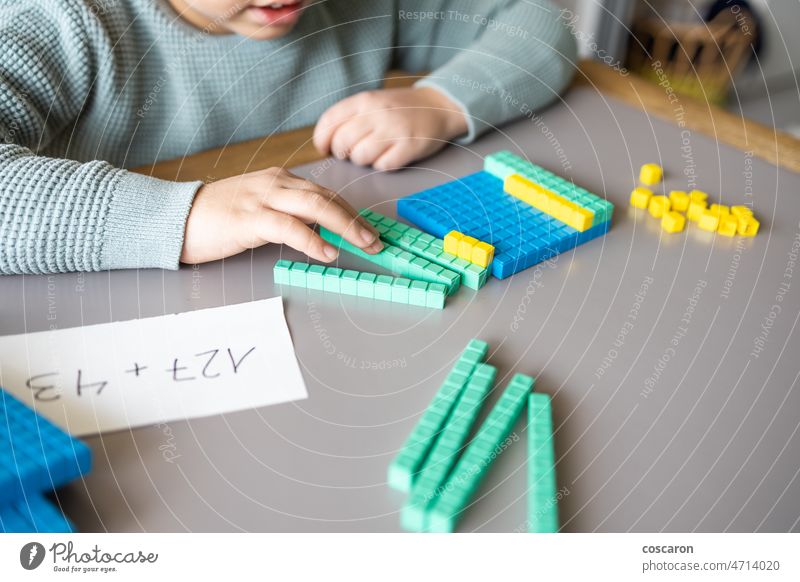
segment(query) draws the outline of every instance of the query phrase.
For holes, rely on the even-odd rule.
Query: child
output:
[[[484,131],[555,99],[570,80],[576,48],[549,0],[0,0],[0,273],[42,273],[152,267],[175,269],[182,262],[197,263],[226,257],[269,242],[288,244],[318,261],[331,262],[338,253],[308,226],[319,222],[372,254],[383,248],[374,231],[339,195],[277,167],[207,184],[166,182],[124,169],[315,123],[314,142],[321,152],[382,170],[395,169],[435,152],[452,139],[467,145]],[[412,88],[379,90],[385,71],[395,67],[411,71],[433,71]]]

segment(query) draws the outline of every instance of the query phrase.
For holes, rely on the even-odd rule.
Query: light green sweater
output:
[[[522,115],[522,103],[533,110],[556,98],[570,80],[574,67],[575,45],[549,0],[329,0],[316,3],[305,11],[296,29],[286,37],[270,42],[207,34],[182,21],[164,0],[0,0],[0,273],[42,273],[130,268],[178,268],[186,218],[199,183],[173,183],[139,175],[124,169],[315,123],[325,109],[349,94],[378,87],[389,68],[433,72],[419,83],[441,88],[468,112],[470,130],[462,141],[469,142],[486,129]]]

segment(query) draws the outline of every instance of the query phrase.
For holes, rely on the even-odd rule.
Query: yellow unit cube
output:
[[[454,255],[458,256],[459,244],[464,235],[457,231],[451,231],[445,236],[443,248],[444,252]]]
[[[695,222],[699,221],[701,215],[707,208],[707,202],[704,200],[692,200],[689,205],[687,213],[687,218],[691,221]]]
[[[686,223],[686,219],[684,215],[676,211],[669,211],[664,214],[661,221],[661,225],[663,230],[669,233],[677,233],[683,231]]]
[[[730,213],[738,218],[747,217],[752,217],[753,213],[752,209],[746,206],[742,205],[738,205],[730,207]]]
[[[643,209],[647,209],[654,192],[648,188],[644,187],[637,187],[631,192],[630,203],[632,207]]]
[[[728,214],[721,216],[718,228],[718,233],[725,236],[732,237],[737,234],[738,226],[738,218],[732,215]]]
[[[739,235],[750,237],[754,237],[757,233],[759,229],[760,223],[753,216],[747,217],[739,218],[738,223],[738,227],[737,231]]]
[[[698,221],[698,225],[701,229],[709,231],[716,231],[719,226],[721,217],[719,212],[715,212],[707,209],[702,212]]]
[[[476,244],[473,250],[472,255],[471,262],[483,268],[487,268],[491,263],[493,259],[495,250],[493,246],[487,243],[481,241]]]
[[[458,253],[458,257],[468,261],[470,261],[472,256],[472,252],[474,247],[479,241],[472,237],[468,236],[464,236],[459,242]]]
[[[670,200],[665,196],[658,195],[651,198],[648,209],[650,214],[655,218],[661,218],[665,213],[670,211]]]
[[[672,210],[680,212],[684,212],[688,209],[690,201],[690,195],[684,191],[671,191],[669,195]]]
[[[653,185],[658,183],[661,181],[663,174],[662,168],[658,164],[649,163],[642,166],[640,170],[640,182],[646,185]]]
[[[689,192],[690,200],[692,201],[703,202],[707,203],[708,195],[706,192],[696,189]]]
[[[718,212],[721,217],[730,213],[730,210],[728,206],[719,204],[713,204],[708,208],[713,212]]]

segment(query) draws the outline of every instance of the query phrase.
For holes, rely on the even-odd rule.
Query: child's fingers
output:
[[[356,114],[358,110],[357,103],[355,96],[351,96],[342,100],[335,104],[325,111],[316,124],[313,135],[313,142],[315,146],[321,153],[326,154],[330,152],[332,138],[338,126]]]
[[[377,160],[393,145],[393,141],[389,139],[378,139],[374,133],[363,139],[353,147],[350,156],[351,161],[357,165],[366,166],[372,165]]]
[[[378,252],[382,247],[374,230],[366,227],[361,218],[354,215],[354,211],[350,208],[346,208],[341,202],[341,198],[334,194],[330,196],[319,192],[313,192],[306,190],[294,190],[284,189],[279,196],[273,196],[268,200],[269,208],[294,216],[306,223],[317,223],[341,235],[347,240],[358,247],[370,252]]]
[[[395,142],[383,152],[381,156],[376,159],[373,165],[377,170],[388,171],[395,170],[403,167],[414,160],[414,154],[408,144]]]
[[[261,235],[264,239],[287,245],[305,254],[311,258],[324,262],[330,262],[336,259],[339,251],[326,242],[309,227],[297,218],[281,212],[265,211],[258,222],[261,229]]]
[[[332,155],[339,159],[345,159],[350,158],[354,147],[362,140],[372,133],[373,127],[365,118],[356,118],[345,122],[336,128],[331,141],[331,151]]]
[[[337,193],[311,181],[292,175],[293,180],[287,184],[291,188],[298,190],[302,190],[314,193],[318,193],[333,201],[340,206],[352,216],[363,227],[372,233],[377,241],[379,237],[379,233],[347,200]]]

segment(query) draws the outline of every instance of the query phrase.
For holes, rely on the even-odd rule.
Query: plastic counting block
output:
[[[446,251],[444,241],[373,211],[362,209],[360,213],[381,232],[381,238],[387,243],[420,257],[445,269],[457,273],[461,278],[461,283],[469,288],[477,290],[485,284],[489,273],[488,268],[473,264],[457,257],[457,245],[454,252]]]
[[[4,391],[0,389],[0,500],[5,503],[21,498],[31,497],[63,485],[88,472],[91,467],[91,451],[86,445],[70,436]]]
[[[661,218],[665,213],[670,211],[670,201],[666,196],[662,196],[653,196],[650,201],[648,208],[649,213],[655,218]]]
[[[505,191],[545,213],[550,215],[580,232],[584,231],[591,227],[594,219],[594,213],[579,206],[563,197],[558,195],[518,174],[512,174],[505,179],[504,186]]]
[[[653,191],[648,188],[644,187],[637,187],[631,192],[630,202],[631,206],[646,210],[653,195]]]
[[[730,207],[730,213],[738,218],[747,217],[753,217],[753,211],[749,207],[742,205],[738,205]]]
[[[336,234],[321,226],[320,231],[322,238],[336,247],[351,253],[395,273],[400,276],[431,283],[437,283],[445,285],[450,295],[460,287],[461,277],[458,273],[436,265],[425,259],[418,257],[393,245],[385,243],[382,251],[374,255],[368,254]]]
[[[315,290],[323,290],[324,286],[324,275],[326,268],[320,265],[310,265],[306,273],[306,284],[307,288]]]
[[[275,281],[283,280],[282,284],[372,299],[439,309],[444,309],[447,288],[443,285],[387,276],[323,266],[280,261],[274,266]]]
[[[690,201],[695,202],[707,202],[708,198],[708,194],[703,191],[695,189],[689,192]]]
[[[518,373],[511,381],[464,452],[434,501],[428,515],[428,530],[438,532],[453,532],[462,512],[466,508],[477,489],[493,459],[497,457],[497,447],[504,448],[509,435],[526,402],[534,383],[534,379]]]
[[[646,185],[654,185],[660,182],[663,176],[663,170],[658,164],[648,163],[641,166],[639,180],[642,183]]]
[[[669,211],[662,216],[661,223],[662,228],[665,232],[672,233],[677,233],[683,231],[685,226],[686,220],[685,216],[675,211]]]
[[[393,302],[400,303],[404,303],[408,304],[410,291],[411,280],[403,278],[395,278],[391,286],[391,297]]]
[[[528,168],[526,160],[507,151],[500,151],[487,156],[484,161],[484,170],[501,180],[505,180],[509,176],[516,173],[520,173]]]
[[[358,278],[359,272],[352,270],[344,270],[341,275],[340,280],[340,293],[347,295],[358,295]]]
[[[427,518],[428,508],[436,496],[440,487],[445,480],[467,438],[484,400],[494,381],[497,369],[485,364],[478,364],[453,410],[447,423],[432,448],[425,463],[412,488],[410,497],[401,511],[401,525],[405,530],[421,532],[427,530]]]
[[[0,532],[5,533],[72,533],[74,528],[67,518],[41,494],[33,494],[17,500],[0,505]]]
[[[709,231],[716,231],[719,227],[721,215],[719,211],[714,211],[707,209],[701,213],[698,221],[698,225],[701,229]]]
[[[456,255],[461,259],[477,265],[482,268],[487,268],[493,259],[494,253],[494,247],[486,243],[465,235],[456,231],[452,231],[445,236],[444,243],[444,252],[452,255]]]
[[[274,284],[288,284],[290,281],[289,270],[293,262],[286,260],[279,260],[275,265],[273,270],[274,280]]]
[[[753,216],[747,217],[739,218],[738,225],[738,234],[744,236],[750,237],[754,237],[757,233],[759,229],[760,223]]]
[[[375,284],[377,277],[375,274],[362,272],[358,275],[357,284],[357,296],[371,299],[375,299]],[[423,292],[427,289],[427,285],[424,285]]]
[[[451,411],[478,364],[483,361],[488,351],[488,344],[482,341],[473,339],[464,350],[395,458],[390,465],[388,471],[388,482],[390,487],[406,492],[410,491],[418,473],[421,469],[436,438],[447,422]]]
[[[543,168],[507,151],[500,151],[486,157],[484,161],[484,170],[503,181],[512,175],[516,174],[536,184],[550,192],[567,200],[593,213],[594,217],[592,224],[593,227],[611,220],[613,212],[613,205],[606,200]]]
[[[464,238],[463,234],[456,231],[451,231],[445,235],[444,240],[444,252],[454,255],[458,256],[460,245],[460,241]]]
[[[734,215],[727,215],[721,216],[719,223],[718,229],[718,233],[724,236],[732,237],[737,234],[738,226],[738,220]]]
[[[528,398],[528,407],[529,421],[527,430],[528,442],[528,532],[533,533],[556,533],[559,528],[557,500],[558,495],[555,468],[555,454],[553,440],[553,426],[550,396],[533,392]]]
[[[331,267],[327,267],[323,277],[323,291],[337,293],[341,293],[341,278],[343,273],[342,269]]]
[[[488,268],[494,257],[494,247],[480,240],[473,249],[471,262],[483,268]]]
[[[693,222],[698,222],[702,214],[707,208],[707,202],[704,200],[692,200],[687,211],[687,219]]]
[[[730,213],[730,209],[728,206],[719,204],[712,204],[708,209],[712,212],[718,213],[721,217]]]
[[[491,267],[492,274],[499,279],[503,279],[552,257],[605,234],[610,226],[610,222],[599,224],[584,232],[580,232],[504,192],[503,181],[487,172],[481,171],[398,200],[397,213],[436,237],[441,237],[454,230],[488,243],[496,248]]]
[[[691,199],[688,193],[684,191],[671,191],[669,195],[672,210],[680,212],[687,212]]]

